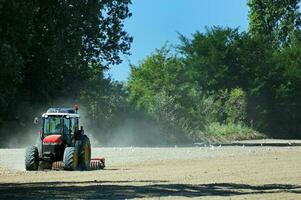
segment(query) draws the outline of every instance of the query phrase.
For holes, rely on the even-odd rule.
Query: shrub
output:
[[[246,117],[246,108],[247,102],[246,93],[240,88],[236,88],[231,90],[228,98],[225,103],[225,112],[227,116],[227,123],[242,123],[245,121]]]
[[[206,127],[206,137],[209,138],[221,141],[222,140],[242,140],[253,139],[264,138],[264,136],[258,132],[247,126],[242,123],[231,123],[223,124],[217,122],[213,123],[212,123],[207,126]]]

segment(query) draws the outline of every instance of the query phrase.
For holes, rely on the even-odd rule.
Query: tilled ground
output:
[[[106,156],[107,166],[105,170],[93,171],[48,171],[28,172],[24,171],[24,149],[0,149],[0,199],[14,198],[21,199],[50,199],[59,198],[64,199],[68,198],[79,199],[127,199],[136,198],[159,199],[182,199],[186,198],[207,199],[301,199],[301,147],[250,147],[238,146],[232,147],[209,146],[205,147],[177,148],[93,148],[93,156]]]

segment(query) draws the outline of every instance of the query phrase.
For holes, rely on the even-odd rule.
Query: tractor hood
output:
[[[43,140],[43,143],[46,144],[61,144],[62,140],[62,135],[48,135],[50,136],[46,136]]]

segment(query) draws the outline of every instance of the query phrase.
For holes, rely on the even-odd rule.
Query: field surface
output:
[[[209,146],[182,148],[178,147],[166,148],[138,148],[134,147],[122,148],[93,148],[92,156],[106,156],[107,169],[96,171],[48,171],[26,172],[24,168],[24,149],[0,149],[0,199],[53,199],[57,198],[64,199],[68,198],[79,199],[182,199],[190,198],[205,199],[301,199],[301,147],[273,147],[265,146],[249,147],[243,146]]]

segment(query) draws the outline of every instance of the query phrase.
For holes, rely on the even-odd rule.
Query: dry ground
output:
[[[107,160],[107,169],[98,171],[79,171],[75,172],[55,171],[24,172],[24,149],[0,149],[0,199],[8,199],[12,198],[23,199],[50,199],[59,198],[64,199],[68,198],[79,199],[130,199],[134,198],[161,199],[183,199],[187,198],[206,199],[301,199],[301,147],[211,147],[177,148],[94,148],[93,156],[104,155]]]

